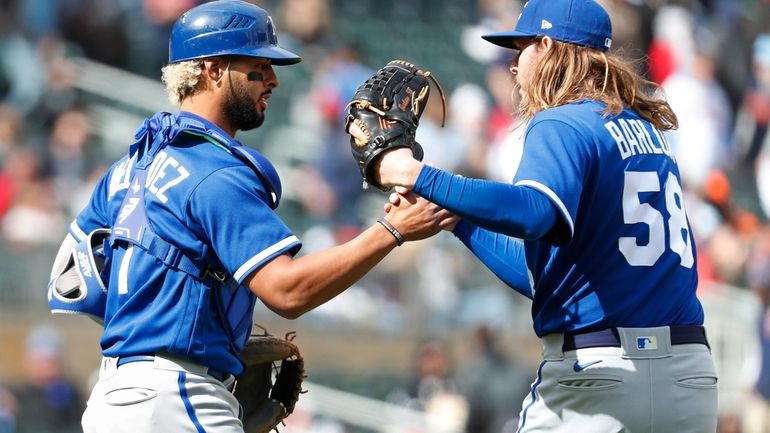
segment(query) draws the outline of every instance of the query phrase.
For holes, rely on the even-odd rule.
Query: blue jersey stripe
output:
[[[524,186],[533,188],[547,195],[559,209],[562,215],[567,222],[570,228],[570,235],[573,235],[575,229],[573,219],[564,203],[556,193],[547,186],[539,182],[531,180],[521,180],[515,183],[516,186]]]
[[[233,274],[233,278],[238,282],[242,282],[243,278],[249,274],[252,270],[267,259],[291,246],[300,244],[299,240],[296,236],[292,235],[272,245],[251,258],[245,263]]]
[[[540,383],[542,379],[541,374],[543,368],[547,361],[543,360],[540,365],[537,372],[536,379],[533,384],[531,388],[530,395],[531,400],[529,404],[523,409],[520,421],[519,422],[519,426],[516,433],[520,433],[525,425],[527,412],[532,405],[536,402],[536,389]]]
[[[179,392],[187,412],[188,416],[195,426],[198,433],[206,433],[205,430],[199,421],[196,415],[188,396],[185,384],[186,376],[186,372],[180,370],[179,374],[178,381]]]

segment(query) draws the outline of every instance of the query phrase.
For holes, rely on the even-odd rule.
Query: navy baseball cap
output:
[[[606,51],[610,48],[612,40],[612,33],[611,22],[608,14],[602,6],[593,0],[530,0],[524,6],[518,20],[515,30],[482,35],[482,38],[498,46],[516,49],[518,41],[535,37],[548,36],[555,40],[592,48],[602,51]]]

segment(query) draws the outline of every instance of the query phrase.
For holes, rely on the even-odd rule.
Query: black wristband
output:
[[[381,218],[376,221],[379,223],[389,231],[395,238],[398,246],[402,245],[404,243],[405,239],[403,236],[390,222],[383,218]]]

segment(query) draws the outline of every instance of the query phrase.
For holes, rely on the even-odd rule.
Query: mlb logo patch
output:
[[[658,347],[657,342],[657,338],[654,336],[648,336],[644,337],[636,337],[636,345],[638,350],[656,350]]]

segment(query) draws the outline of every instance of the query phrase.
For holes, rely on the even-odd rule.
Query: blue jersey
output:
[[[548,109],[536,115],[528,125],[521,164],[512,184],[465,178],[425,165],[415,182],[414,191],[462,217],[454,232],[485,265],[514,289],[533,299],[532,311],[535,330],[538,336],[560,332],[618,327],[647,327],[703,324],[703,310],[695,295],[697,279],[695,246],[685,211],[678,168],[667,143],[659,131],[631,110],[625,110],[615,117],[603,117],[604,106],[596,102],[586,101]],[[523,246],[512,237],[526,239]]]
[[[208,137],[183,131],[157,153],[146,171],[144,186],[144,209],[150,226],[156,235],[172,244],[193,260],[211,264],[224,271],[240,284],[256,269],[281,254],[295,254],[301,246],[300,242],[279,218],[269,204],[268,190],[258,175],[226,146]],[[201,364],[220,371],[238,374],[243,370],[235,346],[224,324],[223,312],[216,306],[217,290],[225,290],[212,279],[198,279],[187,273],[165,266],[154,256],[127,243],[113,249],[110,265],[110,277],[101,347],[105,356],[125,356],[166,352],[189,358]],[[97,185],[89,203],[72,224],[70,232],[79,240],[96,228],[110,227],[126,218],[120,213],[132,210],[122,205],[128,189],[138,187],[133,181],[137,156],[126,156],[112,165]],[[254,296],[234,307],[250,327]],[[223,136],[225,132],[203,119],[188,113],[180,113]]]
[[[527,128],[523,157],[513,184],[539,190],[552,201],[562,218],[556,229],[545,239],[525,241],[526,262],[533,281],[533,319],[536,333],[540,336],[555,332],[613,327],[642,327],[703,324],[703,310],[695,295],[697,280],[695,244],[685,211],[679,172],[670,148],[660,132],[630,109],[608,118],[601,116],[605,106],[589,100],[541,111],[533,119]]]

